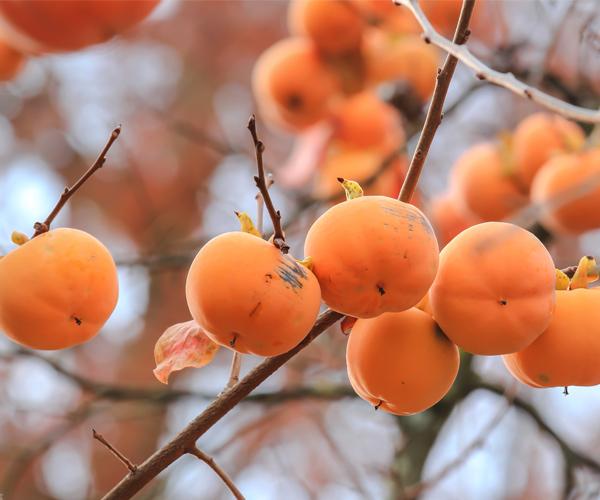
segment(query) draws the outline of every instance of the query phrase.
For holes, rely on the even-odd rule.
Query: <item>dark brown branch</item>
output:
[[[122,479],[103,499],[107,500],[126,499],[130,498],[162,471],[188,451],[198,439],[265,380],[290,359],[302,350],[328,328],[340,319],[342,315],[328,309],[320,315],[312,329],[298,346],[284,354],[266,359],[251,371],[237,384],[223,393],[176,436],[139,466],[135,475],[129,475]]]
[[[268,190],[267,181],[264,168],[263,161],[264,144],[258,138],[256,127],[256,120],[253,114],[250,119],[247,127],[251,134],[255,149],[258,175],[254,177],[255,183],[261,194],[265,205],[266,206],[273,224],[274,232],[273,243],[284,254],[288,253],[290,247],[286,244],[281,224],[281,215],[279,211],[275,209]]]
[[[112,445],[100,434],[94,429],[92,429],[92,433],[94,438],[104,445],[113,455],[127,467],[133,475],[137,470],[137,466],[133,463],[124,455],[120,452]]]
[[[426,158],[436,132],[442,120],[442,114],[445,98],[458,61],[456,57],[448,54],[442,68],[438,73],[434,91],[420,137],[415,151],[412,158],[406,178],[402,186],[398,199],[404,202],[410,202],[417,185]],[[453,39],[454,43],[458,45],[464,44],[470,34],[468,26],[474,6],[476,0],[463,0],[462,8]]]
[[[113,130],[107,142],[98,157],[92,165],[72,187],[66,187],[60,197],[57,203],[44,222],[35,222],[34,227],[35,232],[32,237],[35,237],[48,231],[51,224],[64,206],[73,194],[98,170],[103,167],[106,160],[106,155],[119,136],[122,128],[119,126]]]
[[[225,484],[229,489],[234,497],[238,500],[245,500],[245,498],[232,480],[226,472],[217,464],[213,458],[194,446],[188,450],[188,453],[195,456],[199,459],[204,462],[222,479]]]

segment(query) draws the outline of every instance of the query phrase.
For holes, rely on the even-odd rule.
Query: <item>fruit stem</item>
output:
[[[290,246],[286,243],[281,224],[281,214],[274,206],[268,190],[263,161],[263,154],[265,147],[263,143],[259,139],[257,133],[255,116],[252,114],[247,127],[252,137],[255,149],[258,175],[254,177],[255,183],[261,194],[265,205],[266,206],[273,224],[274,232],[273,243],[283,254],[287,254]]]
[[[443,118],[443,107],[446,95],[458,61],[456,57],[448,55],[441,70],[438,71],[434,92],[427,114],[418,143],[412,158],[407,175],[402,186],[398,199],[404,202],[409,203],[417,186],[426,158],[436,132]],[[460,15],[453,39],[454,44],[461,45],[466,42],[470,33],[468,26],[474,6],[476,0],[463,0]]]

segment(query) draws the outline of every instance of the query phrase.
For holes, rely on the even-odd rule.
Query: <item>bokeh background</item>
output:
[[[89,343],[63,352],[28,352],[0,336],[0,494],[5,499],[81,499],[101,497],[128,471],[91,437],[94,427],[134,462],[140,462],[181,429],[224,388],[232,354],[222,348],[213,363],[201,369],[180,372],[164,387],[152,375],[154,344],[167,326],[189,319],[183,290],[187,267],[204,240],[238,226],[233,210],[255,212],[254,161],[246,122],[255,109],[250,83],[253,65],[260,53],[286,34],[286,1],[164,1],[143,24],[107,43],[76,52],[31,59],[15,80],[0,85],[0,248],[4,254],[12,248],[11,231],[30,233],[33,222],[45,219],[65,185],[73,182],[92,162],[115,126],[122,123],[122,132],[105,165],[68,204],[55,224],[85,229],[107,244],[118,264],[121,293],[117,309],[101,333]],[[345,339],[337,325],[284,367],[198,441],[234,479],[247,498],[265,500],[421,498],[436,499],[545,499],[600,498],[600,389],[572,388],[566,398],[559,389],[533,390],[512,381],[499,359],[464,356],[458,381],[444,400],[424,414],[399,418],[377,411],[352,394],[345,371]],[[494,67],[509,70],[567,101],[590,107],[600,105],[600,12],[596,0],[558,1],[495,1],[502,36],[492,44],[470,40],[473,51]],[[480,83],[460,64],[446,103],[450,108],[434,141],[420,189],[425,201],[445,189],[450,165],[469,146],[512,127],[537,107],[504,90]],[[229,498],[229,493],[212,470],[194,458],[184,457],[153,481],[137,498],[180,500]],[[285,189],[276,182],[271,193],[288,226],[286,235],[299,256],[307,227],[327,206],[311,199],[308,187]],[[599,255],[600,234],[591,232],[582,237],[556,239],[551,248],[558,266],[574,265],[582,254]],[[275,177],[286,164],[294,137],[264,126],[259,117],[260,132],[267,147],[266,160]],[[261,360],[245,356],[242,374]],[[406,124],[407,130],[418,130],[422,115]]]

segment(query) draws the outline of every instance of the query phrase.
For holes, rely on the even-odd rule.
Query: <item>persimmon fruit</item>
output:
[[[580,234],[590,230],[600,228],[600,147],[579,153],[558,155],[548,161],[538,173],[534,181],[531,192],[531,199],[540,206],[542,214],[541,218],[544,224],[556,232]]]
[[[556,295],[556,306],[552,320],[546,330],[531,344],[518,352],[503,356],[503,360],[510,373],[522,382],[533,387],[591,386],[600,384],[600,332],[598,331],[600,323],[600,290],[581,288],[573,290],[557,290]]]
[[[204,245],[195,258],[188,272],[186,283],[186,300],[192,316],[214,342],[239,352],[265,356],[277,355],[288,351],[297,345],[310,330],[317,316],[320,305],[320,294],[319,285],[313,273],[288,255],[284,255],[272,244],[256,236],[243,232],[229,232],[217,236]]]
[[[462,204],[457,199],[457,195],[448,192],[434,198],[429,205],[428,215],[434,228],[439,242],[441,246],[445,245],[461,232],[474,225],[482,222],[477,216],[462,207]]]
[[[339,90],[339,83],[320,56],[315,46],[308,40],[301,38],[287,38],[276,43],[265,51],[258,59],[253,70],[252,81],[255,96],[263,114],[272,123],[278,126],[297,131],[313,125],[329,116],[334,98]]]
[[[430,223],[420,210],[412,205],[384,196],[364,196],[334,205],[317,219],[308,231],[305,242],[305,254],[313,257],[313,270],[319,281],[324,302],[334,310],[357,318],[370,318],[386,312],[399,312],[414,306],[424,296],[434,279],[438,264],[438,245]]]
[[[365,22],[358,8],[350,2],[345,0],[291,0],[288,12],[288,23],[290,31],[293,35],[305,36],[311,39],[322,52],[329,55],[339,55],[359,51]]]
[[[23,53],[15,49],[0,39],[0,81],[6,81],[10,80],[17,75],[24,65],[26,58]]]
[[[0,28],[11,45],[24,52],[33,53],[72,51],[94,44],[101,43],[130,28],[147,17],[160,0],[113,0],[109,1],[97,0],[3,0],[0,4]]]
[[[533,234],[515,225],[501,222],[487,222],[472,226],[458,235],[441,251],[438,273],[429,293],[430,306],[435,320],[452,341],[465,350],[474,354],[491,355],[512,353],[524,348],[536,339],[550,323],[555,304],[555,268],[551,257],[545,247]]]
[[[358,320],[353,327],[348,340],[346,355],[348,375],[352,386],[358,395],[375,407],[396,415],[409,415],[423,411],[437,403],[450,389],[457,375],[460,361],[458,349],[444,334],[429,315],[418,309],[412,308],[402,312],[386,313],[374,318]]]
[[[575,152],[583,146],[585,139],[583,131],[577,124],[557,115],[546,113],[536,113],[527,117],[519,123],[514,132],[512,139],[513,154],[515,159],[515,174],[520,182],[527,188],[531,186],[538,171],[548,160],[558,153]]]
[[[457,159],[452,169],[450,182],[451,188],[456,194],[456,198],[462,205],[459,209],[471,212],[484,221],[497,221],[502,220],[528,203],[528,197],[515,182],[512,176],[511,166],[506,164],[498,144],[489,142],[476,145],[471,147]]]
[[[67,348],[87,341],[95,336],[110,316],[116,305],[118,297],[118,278],[115,264],[109,252],[102,243],[86,232],[69,228],[57,228],[33,238],[0,259],[0,326],[6,335],[18,343],[30,348],[48,350]]]

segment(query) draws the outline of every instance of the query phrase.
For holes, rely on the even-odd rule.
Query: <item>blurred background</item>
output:
[[[133,461],[139,463],[180,430],[209,404],[227,382],[232,353],[222,348],[211,365],[174,374],[166,387],[153,377],[155,343],[167,326],[190,319],[183,292],[187,267],[202,243],[216,234],[239,228],[234,209],[255,214],[254,158],[246,123],[255,111],[250,75],[260,53],[287,34],[286,1],[163,1],[143,23],[108,42],[78,51],[31,58],[13,80],[0,84],[0,249],[4,254],[14,247],[9,236],[14,229],[30,234],[33,223],[46,218],[64,187],[76,180],[93,161],[115,126],[122,124],[122,135],[110,152],[105,166],[73,197],[54,225],[80,228],[98,237],[111,251],[119,265],[120,295],[117,309],[100,334],[86,345],[60,352],[36,352],[22,349],[0,336],[0,497],[6,499],[81,499],[101,497],[128,471],[91,437],[93,427]],[[396,498],[459,499],[523,499],[600,498],[600,389],[586,388],[532,390],[512,380],[498,357],[463,356],[459,378],[448,396],[432,409],[412,417],[396,417],[377,411],[353,394],[347,379],[344,356],[346,339],[337,325],[290,362],[207,433],[198,444],[228,472],[248,499],[371,499]],[[512,72],[564,100],[588,107],[600,106],[600,12],[596,0],[531,1],[494,1],[496,37],[470,40],[471,50],[493,67]],[[506,91],[480,82],[459,64],[446,102],[449,109],[435,139],[420,186],[423,205],[446,188],[451,163],[470,146],[511,128],[539,107]],[[282,213],[293,254],[300,255],[307,226],[329,206],[315,197],[309,183],[278,184],[278,171],[298,167],[310,179],[317,166],[304,157],[290,166],[294,135],[267,126],[258,115],[259,130],[266,147],[266,162],[275,179],[273,200]],[[137,496],[144,499],[221,499],[231,495],[213,471],[192,457],[183,457],[158,477]],[[555,239],[550,247],[558,267],[576,264],[581,255],[599,255],[600,231]],[[404,124],[410,152],[424,116],[420,107]],[[243,356],[242,375],[261,360]]]

